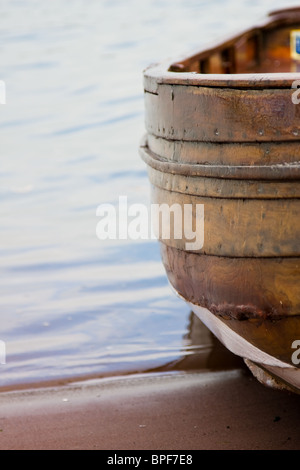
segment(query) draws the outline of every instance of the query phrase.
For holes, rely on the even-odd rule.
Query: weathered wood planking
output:
[[[300,374],[291,360],[291,344],[300,333],[300,110],[298,85],[300,78],[300,65],[290,59],[290,31],[300,28],[300,7],[274,12],[264,21],[249,30],[199,52],[166,63],[149,66],[144,73],[144,80],[147,135],[140,147],[141,156],[147,164],[153,203],[180,208],[182,213],[186,205],[193,207],[193,229],[197,228],[195,210],[198,204],[204,205],[204,245],[195,252],[186,249],[187,239],[182,231],[182,238],[174,235],[174,218],[170,218],[170,238],[160,237],[162,258],[171,286],[193,307],[210,315],[211,325],[216,321],[221,322],[260,351],[293,366],[293,387],[300,391]]]
[[[277,181],[271,180],[250,180],[230,179],[196,176],[189,176],[178,174],[172,174],[157,170],[149,165],[148,170],[149,180],[156,187],[170,191],[188,195],[217,198],[230,199],[291,199],[300,198],[300,186],[297,180],[291,181],[281,180]]]
[[[147,132],[153,135],[171,140],[210,142],[258,142],[299,140],[300,134],[300,106],[295,105],[292,100],[293,89],[280,89],[246,90],[189,86],[158,85],[157,94],[145,92],[145,99],[146,114],[145,119]]]
[[[171,285],[188,301],[207,308],[213,313],[229,319],[233,318],[241,320],[256,318],[281,318],[287,316],[299,315],[300,307],[300,291],[299,287],[300,261],[299,257],[293,258],[236,258],[202,255],[177,249],[162,243],[161,248],[162,259]]]
[[[189,164],[167,160],[167,158],[161,157],[153,153],[147,146],[147,144],[140,145],[140,153],[145,163],[151,167],[160,171],[172,174],[178,174],[188,176],[201,176],[213,178],[234,179],[257,180],[270,180],[277,181],[284,180],[299,181],[300,175],[300,164],[298,161],[294,162],[286,162],[267,165],[228,165],[204,163],[189,163]]]
[[[170,140],[149,134],[147,136],[147,146],[151,152],[170,161],[181,163],[223,165],[252,165],[273,165],[300,162],[300,148],[299,141],[267,142],[244,143],[196,142]]]
[[[219,256],[240,257],[291,257],[300,255],[300,199],[261,199],[206,197],[196,196],[170,191],[152,185],[152,203],[157,204],[167,204],[170,208],[175,204],[179,204],[184,212],[184,205],[192,205],[195,210],[196,204],[203,204],[205,213],[204,217],[204,246],[199,250],[201,253]],[[190,241],[183,235],[180,239],[174,238],[174,231],[171,226],[169,241],[164,239],[164,243],[185,251],[186,244]],[[196,228],[196,214],[194,210],[192,223]],[[201,224],[198,230],[202,230]]]

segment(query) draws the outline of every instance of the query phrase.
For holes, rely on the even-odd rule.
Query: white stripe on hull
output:
[[[275,382],[271,380],[268,374],[263,375],[263,371],[259,374],[256,368],[260,366],[271,374],[282,380],[289,385],[300,391],[300,369],[295,367],[276,358],[261,350],[249,342],[230,328],[219,318],[212,313],[207,309],[194,304],[190,302],[187,302],[191,309],[210,330],[220,341],[225,347],[233,353],[243,358],[250,369],[258,379],[266,385],[275,386]],[[283,384],[277,388],[285,388]]]

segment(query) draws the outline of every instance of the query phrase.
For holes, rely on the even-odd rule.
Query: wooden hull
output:
[[[290,57],[290,35],[292,30],[300,28],[300,8],[273,13],[260,25],[207,50],[175,62],[149,67],[145,72],[145,99],[147,135],[140,148],[141,155],[148,167],[153,203],[196,207],[201,204],[204,208],[204,244],[197,250],[186,250],[187,238],[170,235],[169,239],[161,239],[162,258],[170,283],[227,347],[237,354],[245,357],[250,368],[259,379],[273,386],[278,380],[269,381],[268,372],[296,390],[300,390],[300,372],[292,346],[300,337],[300,107],[295,100],[294,81],[300,77],[295,72],[299,66]],[[197,226],[197,211],[193,210],[193,227]],[[258,372],[257,365],[265,372]]]

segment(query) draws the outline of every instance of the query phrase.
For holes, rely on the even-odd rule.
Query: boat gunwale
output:
[[[144,73],[144,91],[150,93],[156,94],[156,85],[172,85],[206,87],[216,88],[245,89],[249,88],[253,90],[258,89],[291,89],[294,82],[300,80],[300,73],[294,73],[290,72],[284,73],[266,73],[226,74],[202,74],[194,72],[169,72],[168,69],[172,63],[169,61],[164,63],[152,65],[147,68]]]

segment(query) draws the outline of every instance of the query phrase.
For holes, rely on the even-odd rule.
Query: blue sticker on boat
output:
[[[298,35],[297,34],[295,43],[296,49],[296,53],[299,54],[300,54],[300,35]]]

